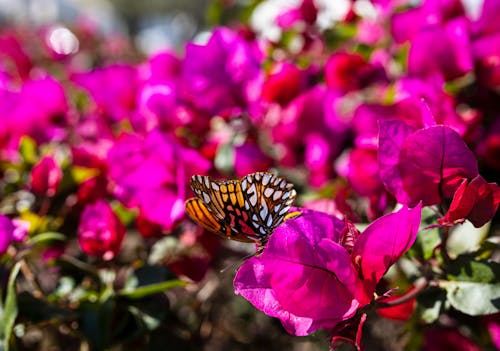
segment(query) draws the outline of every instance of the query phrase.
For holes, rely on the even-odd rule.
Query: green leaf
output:
[[[447,242],[447,248],[448,252],[452,257],[457,256],[464,253],[477,251],[482,243],[488,235],[490,225],[487,224],[480,228],[475,228],[468,220],[462,224],[454,227],[450,234],[449,238]]]
[[[78,311],[79,321],[78,321],[81,331],[86,337],[90,345],[92,350],[105,350],[111,344],[112,322],[112,316],[116,306],[114,299],[106,299],[108,300],[98,302],[84,301],[79,305]]]
[[[17,296],[15,289],[15,281],[20,270],[21,264],[20,262],[17,262],[12,269],[9,278],[7,288],[7,292],[6,296],[5,303],[1,308],[0,315],[0,350],[9,351],[9,342],[17,315],[18,315]]]
[[[38,234],[34,236],[27,240],[27,244],[30,245],[37,245],[46,243],[52,241],[56,240],[63,241],[67,238],[64,234],[56,232],[46,232],[44,233]]]
[[[134,289],[127,288],[120,291],[116,294],[119,296],[130,299],[140,299],[153,294],[161,293],[167,290],[172,288],[185,286],[187,283],[181,280],[169,280],[171,281],[166,281],[154,284],[147,285],[138,287]]]
[[[450,304],[456,309],[466,314],[473,316],[477,316],[496,313],[500,311],[500,284],[489,284],[473,282],[447,282],[444,286],[447,292],[447,298]]]
[[[447,271],[447,276],[450,281],[475,282],[478,283],[494,283],[500,281],[500,264],[492,261],[478,261],[474,260],[469,256],[462,255],[452,262]]]
[[[164,260],[177,252],[181,246],[179,239],[172,236],[167,236],[155,242],[152,248],[150,254],[148,258],[148,264],[151,265],[161,264]]]
[[[422,231],[418,234],[416,242],[421,252],[422,257],[426,260],[430,259],[434,254],[435,248],[440,244],[441,240],[439,233],[439,228],[434,228]]]
[[[19,152],[22,158],[26,163],[33,164],[36,162],[37,158],[37,146],[35,141],[31,138],[27,136],[23,136],[20,141],[19,146]]]
[[[19,315],[22,316],[23,320],[27,320],[35,324],[47,322],[58,323],[56,321],[72,319],[78,317],[75,313],[60,307],[56,304],[53,304],[45,300],[37,298],[27,292],[22,292],[18,297]]]
[[[224,173],[231,173],[234,168],[234,162],[235,154],[233,145],[230,143],[222,145],[218,148],[216,156],[214,162],[216,168],[220,171]]]
[[[147,329],[149,330],[153,330],[157,328],[161,323],[161,320],[150,315],[146,313],[138,308],[134,306],[128,306],[128,308],[129,312],[142,322]]]
[[[460,311],[473,316],[494,313],[499,311],[500,305],[500,268],[500,264],[492,261],[475,261],[472,256],[462,255],[452,262],[447,271],[447,276],[449,281],[440,283],[447,290],[447,298],[450,304],[455,308]]]
[[[422,212],[421,224],[425,229],[419,232],[419,234],[416,239],[415,245],[412,246],[411,250],[411,254],[420,258],[427,260],[433,257],[435,252],[436,247],[441,243],[441,238],[439,232],[439,228],[428,228],[426,227],[432,226],[435,224],[438,217],[434,211],[428,207],[423,207]]]
[[[137,211],[132,209],[132,210],[127,208],[120,203],[118,202],[113,202],[112,205],[113,210],[123,224],[126,226],[130,225],[135,219],[137,216]]]
[[[92,168],[73,166],[70,171],[71,171],[71,175],[74,181],[78,184],[80,184],[85,181],[98,175],[99,174],[99,170]]]
[[[418,295],[417,300],[417,313],[420,317],[420,319],[427,323],[431,323],[437,320],[441,313],[444,307],[446,300],[446,293],[441,289],[431,287]]]

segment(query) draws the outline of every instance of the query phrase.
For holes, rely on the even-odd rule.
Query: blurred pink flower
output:
[[[137,68],[131,65],[117,64],[95,69],[91,71],[74,73],[70,78],[73,82],[84,89],[89,93],[95,104],[95,112],[104,115],[110,122],[116,122],[127,118],[136,105],[137,83]]]
[[[475,67],[478,80],[480,83],[487,87],[496,88],[500,86],[500,31],[496,33],[476,39],[472,44],[472,52],[475,62]],[[498,14],[500,17],[500,8]]]
[[[23,83],[20,90],[0,89],[0,122],[3,126],[0,130],[0,149],[2,149],[3,157],[10,159],[15,159],[20,156],[17,154],[19,139],[24,135],[28,135],[36,141],[40,143],[51,141],[60,141],[66,136],[67,132],[65,128],[67,124],[68,103],[66,98],[64,89],[59,82],[50,77],[46,77],[34,80],[28,80]]]
[[[320,328],[333,328],[339,323],[353,317],[359,309],[367,305],[371,300],[377,284],[389,267],[399,259],[413,244],[418,230],[421,206],[411,209],[403,208],[397,212],[382,217],[370,224],[364,232],[359,235],[354,226],[324,213],[304,209],[301,216],[289,220],[275,230],[262,254],[255,256],[244,262],[238,271],[234,281],[235,291],[268,315],[279,318],[287,331],[294,335],[307,335]]]
[[[410,40],[421,31],[425,31],[429,27],[441,25],[454,18],[459,18],[464,16],[464,9],[461,0],[444,1],[438,0],[425,0],[418,6],[400,12],[396,12],[392,15],[391,26],[392,36],[397,43],[401,43]]]
[[[32,168],[30,176],[30,184],[32,191],[36,194],[41,195],[45,195],[51,197],[55,195],[63,176],[63,173],[61,168],[53,157],[49,156],[45,156]]]
[[[416,114],[421,115],[423,126],[427,126],[430,124],[425,122],[423,112],[430,113],[436,124],[441,124],[446,125],[452,128],[461,135],[465,134],[466,126],[463,120],[458,114],[456,108],[457,102],[453,96],[444,90],[445,82],[440,74],[432,74],[430,72],[425,77],[405,76],[400,77],[395,85],[396,91],[396,101],[402,105],[404,100],[406,106],[401,106],[400,112],[402,116],[406,115],[413,116]],[[407,121],[409,118],[402,118]]]
[[[100,174],[86,180],[79,184],[77,192],[77,197],[79,205],[85,205],[94,202],[100,198],[105,197],[109,195],[108,184],[108,179],[104,175]]]
[[[10,33],[7,29],[3,32],[0,32],[0,60],[1,66],[10,67],[15,67],[15,71],[9,70],[8,73],[19,77],[24,80],[28,78],[33,67],[33,63],[31,59],[25,51],[20,39],[14,32]]]
[[[471,23],[472,31],[474,37],[480,37],[500,33],[500,23],[498,20],[500,13],[500,3],[496,0],[483,0],[480,15],[477,19]]]
[[[243,177],[248,174],[253,173],[259,171],[267,171],[273,164],[273,160],[262,151],[256,143],[248,141],[241,145],[235,146],[234,151],[234,171],[237,177]]]
[[[214,30],[207,43],[203,45],[191,43],[186,45],[182,74],[182,89],[184,98],[195,107],[214,115],[228,116],[239,113],[251,103],[260,97],[263,76],[260,67],[260,59],[261,53],[252,45],[230,29],[219,27]]]
[[[302,93],[288,104],[279,114],[277,122],[272,129],[272,135],[274,143],[278,144],[283,152],[280,158],[282,164],[291,167],[295,167],[302,163],[306,165],[308,169],[311,185],[319,187],[334,174],[333,163],[340,152],[344,141],[348,135],[350,124],[337,115],[335,103],[339,100],[339,94],[321,85],[317,85],[313,88]]]
[[[187,195],[189,178],[194,174],[205,174],[211,166],[210,162],[205,159],[195,150],[181,146],[173,137],[157,130],[153,130],[143,137],[135,134],[122,134],[109,152],[107,159],[109,170],[109,178],[114,184],[114,195],[129,207],[138,207],[146,219],[161,225],[166,230],[171,230],[175,222],[184,216],[184,205]]]
[[[384,190],[379,174],[377,149],[374,147],[359,147],[351,150],[348,155],[344,164],[343,164],[337,168],[339,174],[346,178],[353,190],[362,196],[368,196],[376,194]]]
[[[484,135],[479,139],[479,142],[475,151],[479,159],[484,162],[487,166],[492,168],[498,171],[500,170],[500,118],[495,116],[495,120],[491,126],[486,130]]]
[[[13,241],[14,237],[14,232],[16,228],[14,224],[11,219],[4,215],[0,214],[0,255],[2,255],[7,251],[9,244]]]
[[[144,216],[144,215],[140,214],[136,217],[135,222],[135,226],[136,224],[137,229],[143,238],[157,238],[162,236],[163,232],[161,225],[158,224],[150,221]]]
[[[299,23],[304,23],[310,25],[314,24],[316,21],[318,13],[318,8],[313,0],[302,0],[299,6],[291,8],[287,10],[283,11],[278,15],[276,19],[276,23],[281,27],[286,29],[291,28],[295,25]]]
[[[180,75],[182,67],[182,62],[174,53],[167,51],[160,51],[151,56],[144,62],[138,66],[138,76],[141,83],[148,83],[152,84],[168,82],[180,78]]]
[[[340,52],[336,52],[330,56],[325,65],[325,77],[326,85],[330,88],[345,93],[361,89],[376,81],[382,81],[386,79],[383,68],[372,64],[368,62],[360,55],[355,53]]]
[[[78,227],[78,241],[83,252],[88,255],[99,256],[106,260],[110,260],[114,258],[121,248],[125,233],[125,228],[110,206],[105,200],[99,199],[95,203],[87,205],[84,209],[80,217],[80,221]]]
[[[306,80],[305,72],[293,64],[288,62],[278,62],[271,67],[269,74],[264,83],[262,89],[262,99],[269,102],[276,102],[282,105],[285,105],[298,95],[305,86]]]
[[[444,350],[467,351],[479,351],[482,349],[469,338],[460,333],[458,330],[450,328],[438,327],[427,329],[424,336],[424,343],[422,349],[424,351],[439,351]]]
[[[467,20],[463,19],[455,19],[442,26],[434,26],[423,29],[414,36],[411,41],[408,62],[408,70],[410,74],[425,76],[432,73],[439,73],[443,75],[446,80],[454,79],[472,71],[473,67],[473,63],[471,53],[471,47],[469,39],[468,25]],[[437,41],[441,45],[434,45]]]
[[[500,313],[495,313],[497,314],[488,315],[483,317],[484,323],[485,323],[490,335],[492,343],[497,350],[500,350]]]
[[[16,218],[12,220],[12,222],[15,228],[13,234],[13,241],[17,242],[21,242],[25,239],[28,234],[31,225],[28,221]]]

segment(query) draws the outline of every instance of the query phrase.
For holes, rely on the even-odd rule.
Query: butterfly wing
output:
[[[205,229],[223,238],[235,240],[245,242],[254,242],[254,241],[239,233],[232,231],[230,227],[227,226],[225,222],[218,219],[212,214],[201,200],[197,198],[191,198],[186,201],[185,207],[187,215],[196,223],[201,226]]]
[[[219,235],[235,240],[247,242],[256,242],[261,245],[265,243],[272,232],[283,220],[296,195],[293,185],[285,180],[270,173],[260,172],[248,175],[240,180],[216,181],[207,176],[194,175],[191,179],[191,187],[200,202],[188,204],[206,210],[201,214],[206,217],[212,216],[212,223],[218,222],[218,226],[212,225],[210,229],[206,224],[201,225]],[[195,217],[195,221],[200,218]]]
[[[260,241],[265,243],[268,237],[283,220],[294,200],[296,196],[296,192],[293,188],[293,184],[289,183],[283,178],[274,175],[270,173],[260,172],[248,175],[242,179],[241,186],[246,200],[245,205],[245,209],[249,214],[250,226],[255,228]]]
[[[241,189],[241,185],[238,180],[220,181],[215,181],[206,176],[195,175],[191,179],[191,187],[195,194],[209,214],[219,223],[224,230],[224,237],[243,242],[255,242],[254,234],[254,230],[246,225],[245,220],[248,218],[243,210],[245,201]]]

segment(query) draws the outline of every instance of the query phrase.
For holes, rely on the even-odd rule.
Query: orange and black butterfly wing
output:
[[[207,176],[194,175],[191,179],[191,186],[196,196],[205,204],[207,208],[215,217],[220,219],[232,232],[230,236],[231,239],[246,242],[255,242],[260,243],[260,236],[257,234],[259,229],[252,226],[253,222],[250,220],[245,197],[241,187],[241,180],[214,181]]]
[[[249,221],[248,225],[254,228],[261,244],[267,242],[269,236],[274,230],[283,220],[294,200],[296,196],[296,192],[293,188],[293,184],[287,182],[284,178],[278,177],[270,173],[259,172],[248,175],[241,180],[241,186],[245,199],[245,209],[248,213]]]
[[[230,239],[247,242],[255,242],[261,245],[265,244],[273,230],[282,222],[296,195],[293,185],[285,180],[270,173],[258,172],[249,175],[240,180],[215,181],[206,176],[195,175],[191,179],[191,186],[195,194],[209,214],[213,217],[213,222],[217,222],[221,227],[218,234],[225,229],[224,236]]]
[[[185,207],[187,215],[196,223],[201,226],[205,229],[223,238],[235,240],[245,242],[254,242],[253,240],[249,239],[245,236],[235,232],[228,227],[225,222],[221,221],[214,217],[201,200],[197,198],[191,198],[186,201]]]
[[[205,217],[210,216],[213,218],[212,222],[217,222],[221,227],[218,233],[213,230],[206,228],[223,237],[243,242],[256,242],[252,237],[253,230],[246,225],[242,220],[247,215],[238,209],[244,207],[244,198],[242,197],[241,188],[239,181],[212,181],[209,177],[196,175],[191,178],[191,186],[199,202],[195,205],[206,210]],[[188,211],[187,207],[189,203],[186,203],[186,210]]]

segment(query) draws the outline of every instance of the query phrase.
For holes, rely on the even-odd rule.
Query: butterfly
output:
[[[291,184],[284,179],[271,173],[257,172],[236,180],[214,180],[207,176],[195,175],[191,177],[191,187],[196,197],[188,199],[185,204],[186,212],[191,219],[204,228],[222,237],[242,242],[256,242],[260,252],[275,228],[287,218],[287,213],[296,196],[296,192]]]

